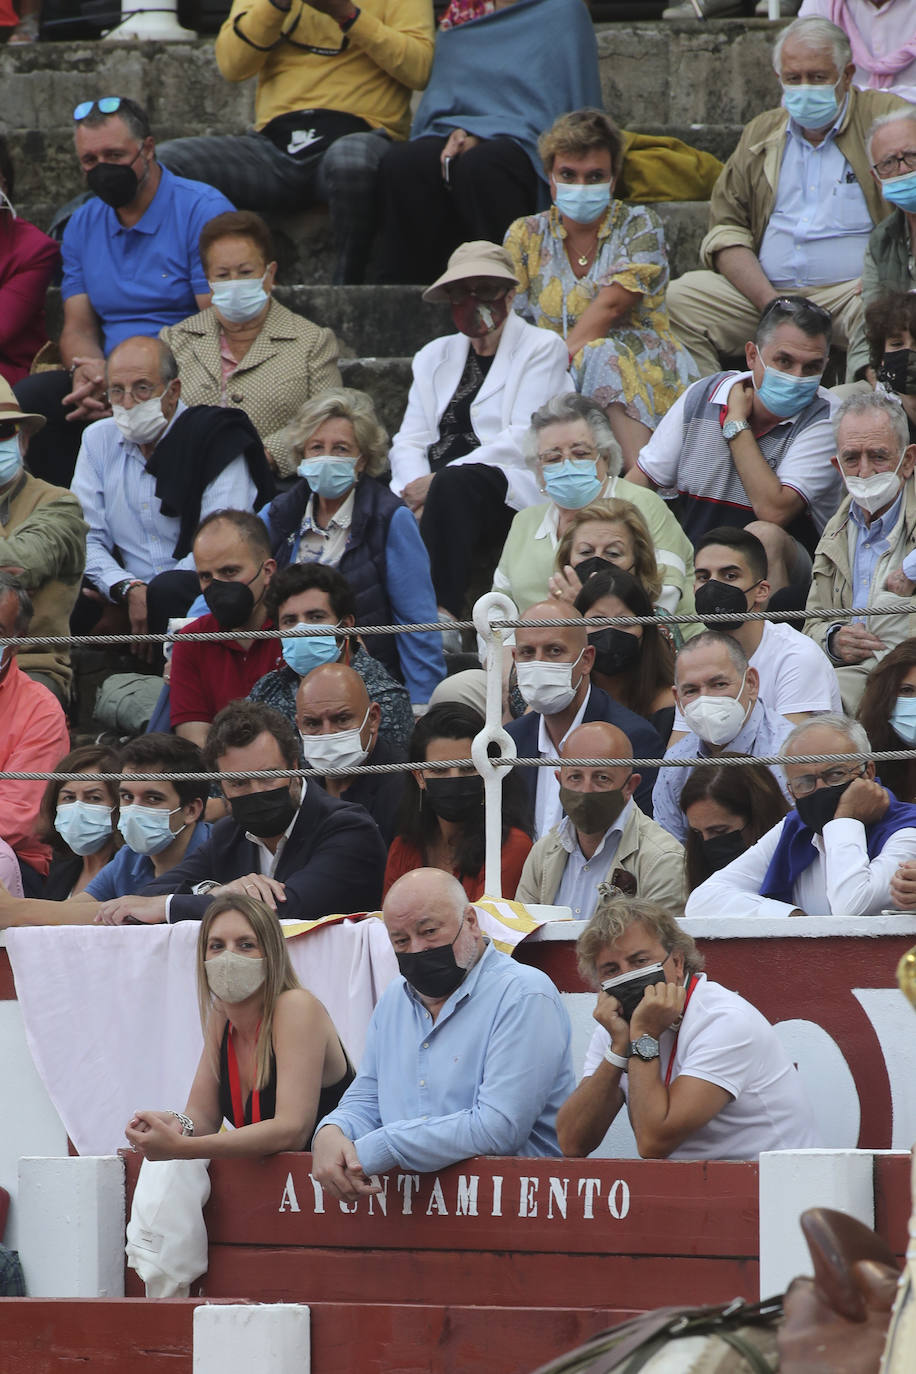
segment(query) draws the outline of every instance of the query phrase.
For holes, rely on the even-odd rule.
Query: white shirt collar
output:
[[[539,718],[538,737],[538,752],[541,757],[551,756],[554,751],[554,745],[546,730],[545,718],[542,714]],[[561,739],[558,749],[562,747],[571,732],[582,723],[585,711],[590,697],[591,687],[590,682],[582,704],[582,705],[565,733]]]
[[[298,819],[300,810],[305,798],[308,780],[303,778],[303,789],[299,804],[288,826],[284,831],[277,845],[276,851],[271,852],[263,839],[249,832],[245,832],[245,838],[267,854],[274,861],[278,859],[287,840]]]

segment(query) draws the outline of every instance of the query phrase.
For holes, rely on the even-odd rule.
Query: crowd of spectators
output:
[[[427,1169],[465,1153],[582,1154],[596,1148],[625,1101],[644,1156],[753,1158],[760,1150],[817,1143],[796,1072],[758,1011],[702,974],[702,958],[676,916],[873,914],[916,898],[916,762],[874,763],[874,750],[916,750],[916,113],[901,51],[881,57],[860,25],[844,32],[811,0],[773,44],[782,103],[751,120],[713,188],[701,269],[672,280],[660,216],[620,198],[626,141],[601,104],[594,31],[581,0],[452,0],[436,35],[425,0],[235,0],[215,47],[226,80],[258,75],[254,130],[156,143],[145,111],[129,96],[85,100],[73,111],[75,152],[89,193],[63,229],[60,367],[32,367],[45,337],[44,295],[59,248],[13,214],[14,167],[0,146],[0,638],[34,638],[0,657],[1,770],[55,772],[52,782],[6,782],[0,807],[0,925],[201,923],[199,975],[208,1046],[184,1114],[138,1112],[127,1136],[150,1159],[304,1147],[316,1125],[315,1178],[344,1202],[374,1189],[369,1177],[393,1167]],[[564,907],[587,926],[579,947],[582,976],[600,987],[585,1079],[574,1088],[566,1013],[546,980],[494,951],[474,912],[485,891],[485,789],[471,752],[484,723],[484,676],[459,628],[381,635],[377,627],[457,622],[490,585],[519,612],[504,687],[504,722],[521,760],[559,759],[559,766],[506,770],[502,818],[502,896]],[[383,281],[423,283],[425,301],[449,305],[455,330],[419,349],[401,426],[390,441],[370,394],[342,385],[335,334],[276,301],[277,258],[263,213],[328,202],[342,283],[362,282],[377,234]],[[299,988],[274,934],[277,921],[381,909],[409,993],[382,997],[362,1063],[354,1067],[321,1006]],[[133,652],[161,694],[151,731],[99,745],[77,735],[71,654],[42,635],[163,632],[181,623],[169,656],[141,637]],[[434,1035],[434,1096],[417,1098],[405,1060],[416,1034]],[[273,1128],[225,1096],[238,1049],[248,1089],[275,1103]],[[309,1034],[324,1045],[299,1096],[290,1091]],[[727,1018],[756,1050],[741,1059],[721,1028]],[[235,1122],[242,1145],[217,1146],[222,1116]],[[516,85],[499,79],[508,54],[523,52]],[[769,607],[794,614],[794,624],[758,619]],[[188,1119],[202,1142],[179,1148]],[[425,90],[410,128],[410,91]]]

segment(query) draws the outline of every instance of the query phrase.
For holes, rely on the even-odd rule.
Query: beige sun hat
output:
[[[459,246],[450,256],[446,270],[423,294],[423,300],[432,303],[447,302],[448,298],[444,288],[450,284],[475,277],[488,277],[505,279],[515,285],[519,284],[510,255],[503,246],[487,241],[470,241]]]
[[[18,403],[12,389],[5,379],[0,376],[0,424],[12,421],[21,421],[26,433],[30,434],[45,426],[46,418],[40,414],[23,412]]]

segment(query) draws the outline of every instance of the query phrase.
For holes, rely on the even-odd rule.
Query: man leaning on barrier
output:
[[[785,756],[841,756],[841,762],[827,757],[815,763],[789,761],[785,766],[786,783],[796,808],[737,859],[708,878],[689,896],[686,916],[869,916],[893,906],[892,881],[901,864],[916,858],[916,805],[903,803],[877,781],[867,733],[857,721],[827,713],[796,726],[782,747]]]
[[[345,1201],[380,1190],[370,1177],[398,1169],[430,1172],[474,1155],[557,1156],[556,1111],[573,1088],[569,1020],[555,987],[541,971],[517,963],[489,943],[459,881],[443,871],[424,867],[404,875],[387,893],[382,913],[402,974],[387,987],[374,1010],[359,1071],[337,1108],[319,1124],[313,1142],[313,1173],[326,1192]]]
[[[556,1121],[560,1145],[566,1156],[584,1156],[595,1150],[625,1104],[641,1157],[660,1159],[756,1159],[761,1151],[807,1148],[818,1144],[813,1117],[798,1073],[763,1014],[739,995],[707,979],[694,939],[659,905],[617,897],[601,904],[576,944],[580,972],[599,992],[593,1016],[598,1023],[586,1055],[583,1080],[561,1108]]]

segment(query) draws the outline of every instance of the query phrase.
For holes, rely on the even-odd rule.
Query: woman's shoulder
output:
[[[314,322],[308,317],[289,308],[272,296],[269,309],[262,328],[281,343],[285,339],[309,343],[312,347],[324,336],[329,334],[333,337],[333,331]]]
[[[517,242],[524,242],[544,237],[549,230],[550,210],[545,210],[528,216],[523,216],[516,220],[510,225],[505,237],[505,246],[510,247],[510,241]]]
[[[328,1013],[322,1002],[310,990],[300,987],[285,990],[278,995],[274,1010],[273,1024],[275,1028],[294,1027],[304,1025],[313,1026],[328,1019]]]

